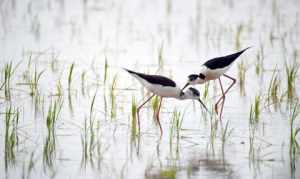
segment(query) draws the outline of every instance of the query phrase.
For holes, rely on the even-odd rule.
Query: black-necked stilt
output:
[[[137,108],[138,122],[138,126],[140,131],[140,126],[139,113],[140,109],[153,97],[156,95],[161,97],[160,100],[158,110],[156,114],[156,118],[160,128],[161,134],[162,136],[163,131],[160,123],[159,116],[162,100],[164,98],[175,98],[181,100],[190,99],[199,101],[204,108],[208,111],[206,107],[202,101],[200,99],[200,94],[198,90],[194,88],[190,88],[184,92],[178,87],[174,81],[166,77],[158,75],[151,75],[135,72],[124,68],[124,69],[137,79],[147,90],[153,93],[150,97]]]
[[[208,81],[217,79],[219,80],[220,88],[221,86],[222,95],[217,101],[215,105],[215,110],[218,115],[218,105],[222,100],[222,104],[219,118],[221,119],[224,104],[225,100],[225,96],[226,94],[232,86],[236,83],[236,79],[225,74],[227,71],[232,65],[235,60],[245,51],[251,47],[249,47],[245,49],[233,54],[225,56],[214,58],[207,61],[202,65],[200,71],[199,75],[197,74],[192,74],[188,76],[188,81],[182,90],[186,88],[189,84],[190,85],[202,84]],[[223,76],[228,78],[233,81],[232,82],[229,86],[224,92],[220,77]]]

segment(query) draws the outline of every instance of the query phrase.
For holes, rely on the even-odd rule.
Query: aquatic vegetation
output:
[[[249,120],[250,124],[253,124],[259,122],[260,110],[260,95],[256,95],[255,98],[254,104],[251,105],[250,109]]]
[[[159,68],[162,68],[163,66],[164,57],[163,56],[164,50],[163,46],[164,48],[164,44],[162,43],[158,50],[158,64]]]
[[[173,138],[175,135],[177,139],[177,141],[178,141],[180,137],[180,133],[183,120],[184,116],[185,115],[181,113],[181,112],[176,109],[175,109],[172,114],[172,123],[171,123],[169,136],[170,148],[172,148]],[[176,131],[176,133],[173,132]]]
[[[159,105],[159,96],[156,96],[152,98],[151,101],[151,105],[153,112],[153,118],[155,118],[155,115],[158,109]]]
[[[112,120],[113,119],[116,117],[116,96],[115,91],[117,83],[117,76],[116,74],[113,78],[112,83],[110,89],[110,98],[111,110],[110,114]]]
[[[86,72],[85,71],[81,73],[81,92],[84,97],[85,95],[85,80]]]
[[[137,129],[137,105],[134,97],[132,97],[131,108],[131,136],[133,137],[137,135],[138,134]]]
[[[245,96],[245,82],[246,70],[246,66],[243,60],[238,64],[238,74],[240,94],[243,96]]]
[[[105,84],[108,77],[108,66],[107,57],[105,57],[104,71],[103,79],[103,83]]]
[[[10,104],[10,106],[6,108],[5,115],[5,133],[4,142],[5,148],[4,146],[5,169],[7,170],[9,165],[14,165],[16,162],[16,152],[18,144],[18,134],[19,114],[19,109],[13,109]]]
[[[277,67],[276,67],[273,73],[269,84],[267,96],[267,101],[269,107],[272,104],[276,105],[275,106],[276,109],[278,103],[279,105],[280,103],[280,83],[281,85],[280,78],[280,74],[278,72]]]
[[[11,80],[13,72],[12,66],[12,62],[8,63],[6,63],[4,67],[4,81],[0,88],[2,90],[4,86],[4,92],[5,98],[6,100],[10,100],[11,96],[10,86],[11,82]]]
[[[74,63],[72,63],[69,69],[68,78],[68,88],[70,91],[71,88],[72,78],[74,66]]]
[[[288,63],[285,63],[285,69],[287,80],[287,96],[289,100],[293,99],[294,95],[295,95],[295,83],[297,76],[298,68],[295,63],[291,65],[288,65]]]
[[[53,163],[56,156],[56,125],[58,118],[59,120],[59,115],[62,108],[63,103],[60,98],[56,98],[53,103],[52,100],[49,106],[48,111],[46,118],[47,136],[46,136],[44,145],[43,150],[43,164],[48,167],[51,168],[53,168],[54,164],[55,163]]]
[[[290,132],[290,141],[289,152],[291,157],[292,155],[292,158],[295,158],[296,154],[298,153],[300,148],[297,138],[297,136],[300,131],[300,126],[296,127],[293,125],[295,125],[295,121],[300,113],[300,107],[299,102],[298,102],[294,104],[289,113]]]
[[[231,129],[227,126],[229,126],[229,121],[227,121],[225,127],[223,128],[222,126],[221,131],[221,135],[222,149],[223,153],[224,152],[226,141],[227,143],[228,139],[232,133],[233,131],[233,129]]]
[[[241,42],[240,38],[241,40],[241,35],[244,29],[244,25],[243,24],[239,24],[241,25],[238,25],[237,30],[235,41],[235,45],[236,49],[240,49],[241,45],[239,44],[241,44],[240,40]]]
[[[42,74],[43,74],[44,71],[39,72],[38,73],[36,68],[35,66],[34,74],[29,76],[31,78],[27,80],[29,80],[28,83],[30,90],[29,96],[30,94],[30,96],[34,96],[39,93],[38,90],[38,84]]]

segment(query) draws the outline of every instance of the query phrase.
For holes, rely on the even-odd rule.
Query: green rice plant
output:
[[[18,144],[18,132],[19,114],[19,110],[17,109],[12,109],[11,104],[10,106],[6,108],[5,115],[5,125],[4,150],[5,170],[7,170],[9,165],[14,165],[16,162],[16,152]]]
[[[163,57],[164,49],[163,50],[164,44],[162,43],[158,50],[158,62],[159,68],[162,68],[163,66],[163,59],[164,61]]]
[[[63,90],[62,85],[60,80],[59,79],[56,85],[56,96],[63,96]]]
[[[166,179],[176,179],[176,176],[177,172],[176,168],[172,168],[168,169],[162,169],[159,174],[159,177],[157,178]]]
[[[153,112],[153,118],[155,118],[156,111],[158,110],[159,104],[159,96],[155,96],[155,97],[151,99],[151,105]]]
[[[275,104],[275,108],[276,107],[280,100],[279,96],[280,88],[280,74],[278,73],[277,66],[276,67],[273,73],[269,84],[268,90],[267,101],[269,107],[271,104]]]
[[[132,97],[131,108],[131,133],[132,138],[138,134],[137,129],[137,105],[134,97]]]
[[[51,168],[53,168],[54,164],[53,162],[56,156],[56,125],[58,118],[59,120],[59,115],[62,108],[63,103],[60,98],[55,99],[53,103],[52,100],[49,106],[46,118],[47,136],[46,136],[44,145],[43,150],[43,164],[48,167]]]
[[[28,82],[29,88],[30,88],[30,92],[29,95],[32,96],[36,96],[34,95],[38,94],[38,83],[44,71],[38,72],[37,71],[35,67],[34,73],[31,77],[31,75],[29,76],[30,78]]]
[[[235,45],[236,49],[240,49],[241,45],[240,46],[241,42],[240,44],[240,39],[242,32],[244,28],[244,26],[245,25],[242,24],[238,25],[237,30],[235,41]]]
[[[103,82],[105,85],[108,75],[108,66],[107,57],[105,57],[104,71],[104,75]]]
[[[215,140],[217,136],[218,122],[219,121],[215,116],[211,115],[210,118],[210,141],[209,146],[210,146],[213,153],[214,153]]]
[[[288,65],[286,62],[285,64],[285,68],[287,80],[287,96],[289,100],[293,99],[293,98],[295,94],[295,83],[297,76],[298,68],[295,63],[292,65]]]
[[[81,73],[81,92],[84,97],[85,95],[85,78],[86,72],[85,71]]]
[[[99,158],[100,156],[101,145],[98,136],[100,125],[99,121],[97,122],[95,118],[94,111],[95,102],[97,91],[96,91],[92,99],[90,107],[89,118],[85,118],[83,131],[81,135],[82,154],[82,158],[81,160],[82,166],[86,166],[88,160],[92,164],[94,163],[94,159],[98,156]]]
[[[254,104],[251,105],[250,109],[249,120],[250,124],[254,124],[259,122],[260,110],[260,100],[261,100],[259,95],[256,95],[255,99]]]
[[[298,115],[300,114],[300,106],[298,100],[297,103],[294,104],[290,111],[289,117],[290,129],[290,141],[289,152],[291,157],[292,155],[292,158],[295,158],[296,154],[299,153],[299,144],[297,138],[297,136],[300,131],[300,126],[296,127],[294,125]]]
[[[170,134],[169,132],[170,136],[169,135],[170,139],[170,148],[172,148],[172,146],[173,140],[172,140],[174,135],[175,135],[174,131],[176,131],[176,135],[177,141],[179,140],[181,128],[184,116],[183,114],[176,109],[175,108],[172,114],[172,123],[170,127]]]
[[[113,78],[113,79],[110,90],[110,94],[111,110],[111,117],[113,120],[116,116],[116,98],[115,91],[117,83],[117,76],[116,74]]]
[[[243,97],[245,94],[245,78],[246,70],[246,66],[243,60],[238,64],[238,75],[239,81],[240,93]]]
[[[256,60],[257,59],[255,63],[255,70],[257,77],[260,73],[261,74],[262,69],[263,65],[262,64],[262,60],[260,55],[259,52],[256,56]]]
[[[204,89],[205,89],[203,94],[203,98],[206,100],[207,100],[209,92],[209,88],[210,82],[206,82],[208,83],[205,83]]]
[[[4,83],[2,84],[0,89],[2,89],[4,86],[4,92],[5,98],[6,100],[10,100],[11,98],[11,93],[10,89],[11,79],[13,73],[12,62],[8,63],[6,63],[4,67]]]
[[[221,131],[221,136],[222,146],[222,150],[224,153],[225,145],[226,143],[231,134],[232,134],[233,130],[234,129],[229,129],[229,121],[227,121],[224,129],[222,126]]]
[[[72,75],[73,75],[74,63],[72,63],[69,69],[68,80],[68,89],[70,90],[71,89]]]

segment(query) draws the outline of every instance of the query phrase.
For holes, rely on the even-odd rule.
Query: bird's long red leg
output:
[[[162,137],[163,132],[160,122],[159,115],[162,102],[163,98],[163,97],[160,98],[159,107],[157,111],[156,116],[156,117],[159,127],[160,127],[161,135]]]
[[[219,101],[218,99],[218,102],[216,104],[217,107],[222,100],[222,104],[220,113],[219,117],[221,121],[221,119],[222,113],[225,100],[225,93],[224,92],[222,83],[220,78],[218,78],[222,93],[222,97],[221,97]]]
[[[152,98],[156,95],[154,94],[151,96],[143,103],[137,108],[137,114],[138,122],[139,134],[140,132],[140,125],[139,112],[142,107]]]
[[[223,98],[223,102],[220,114],[222,114],[223,110],[223,106],[225,101],[225,96],[227,93],[233,86],[236,82],[236,79],[225,74],[224,75],[224,76],[232,80],[232,82],[230,86],[226,89],[224,93],[223,92],[222,85],[219,77],[220,86],[221,84],[222,94],[224,96],[220,97],[220,98],[217,102],[215,106],[216,113],[217,111],[217,106],[221,101]]]

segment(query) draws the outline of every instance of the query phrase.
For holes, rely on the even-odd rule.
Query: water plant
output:
[[[243,60],[238,64],[238,75],[239,81],[240,93],[243,97],[245,94],[245,78],[246,70],[246,66]]]
[[[275,109],[277,106],[278,103],[279,105],[280,97],[280,79],[280,74],[278,73],[277,66],[276,67],[272,75],[268,88],[267,100],[266,101],[268,104],[269,107],[271,104],[275,104]]]
[[[223,128],[222,126],[221,130],[221,134],[222,150],[224,154],[225,145],[228,139],[232,133],[233,131],[233,129],[231,129],[227,126],[229,126],[229,121],[227,121],[225,127]]]
[[[164,61],[163,56],[164,48],[163,50],[164,44],[162,43],[159,48],[158,51],[158,64],[159,68],[162,68],[163,66],[163,59]]]
[[[256,95],[255,98],[254,104],[252,104],[250,108],[249,119],[250,124],[253,124],[259,122],[260,110],[260,95]]]
[[[287,81],[287,96],[289,100],[293,99],[293,98],[295,94],[295,83],[297,75],[298,69],[298,68],[294,62],[292,65],[289,65],[286,61],[285,65],[285,69]]]
[[[68,78],[68,89],[70,90],[71,89],[72,75],[73,75],[74,63],[72,63],[69,69]]]
[[[131,108],[131,134],[132,138],[138,134],[137,129],[137,105],[134,97],[132,97]]]
[[[11,82],[11,78],[13,73],[12,64],[12,62],[8,62],[10,63],[6,63],[4,67],[4,81],[0,88],[1,90],[4,86],[4,92],[5,98],[6,100],[10,100],[11,96],[10,86]]]
[[[19,113],[19,109],[13,109],[10,104],[9,107],[6,108],[5,115],[5,131],[4,152],[5,158],[4,156],[5,162],[5,169],[7,170],[9,165],[14,165],[16,161],[16,149],[18,145],[18,133]]]
[[[292,158],[295,158],[296,154],[299,152],[299,148],[300,148],[299,144],[297,140],[297,136],[300,131],[300,126],[296,127],[295,126],[295,121],[300,113],[300,106],[298,100],[297,103],[294,104],[289,113],[291,114],[289,114],[290,132],[290,141],[289,152],[291,157],[292,155]]]
[[[105,60],[104,69],[103,82],[105,85],[108,75],[108,65],[107,58],[105,55]]]
[[[113,120],[116,116],[116,98],[115,91],[117,83],[117,75],[114,75],[110,89],[110,96],[111,110],[110,115],[111,113],[111,117]]]
[[[62,108],[63,103],[61,99],[59,98],[58,98],[54,100],[54,102],[51,101],[49,106],[46,118],[47,136],[46,136],[44,145],[43,150],[43,164],[48,167],[51,168],[53,168],[54,163],[53,163],[56,156],[56,125],[58,118],[59,120],[59,115]]]

